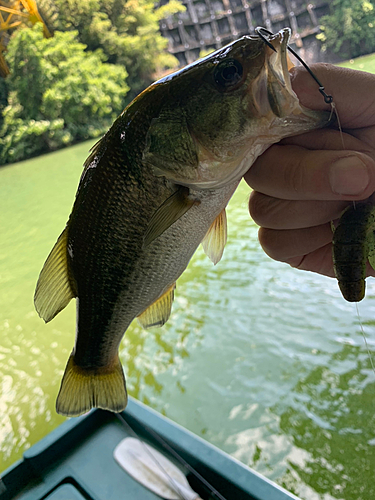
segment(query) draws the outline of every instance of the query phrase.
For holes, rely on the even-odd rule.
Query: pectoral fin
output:
[[[65,229],[60,236],[48,257],[39,276],[34,297],[34,301],[35,307],[39,315],[47,322],[53,319],[61,310],[65,308],[72,298],[76,297],[76,293],[73,289],[73,284],[68,274],[67,251],[67,230]]]
[[[175,193],[170,196],[156,211],[153,215],[150,221],[144,237],[144,241],[143,246],[146,247],[151,243],[165,231],[175,222],[183,216],[193,205],[198,203],[198,202],[189,198],[189,189],[185,187],[180,186]]]
[[[137,318],[142,327],[146,329],[151,327],[164,325],[169,318],[171,311],[173,301],[174,297],[174,291],[176,286],[175,282],[167,291],[141,314]]]
[[[226,212],[224,208],[219,215],[214,221],[211,225],[202,242],[202,244],[204,251],[214,264],[215,265],[220,261],[223,254],[224,249],[227,239],[227,225]]]

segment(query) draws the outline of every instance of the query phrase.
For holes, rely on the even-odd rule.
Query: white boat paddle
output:
[[[170,500],[202,500],[197,493],[192,490],[185,476],[180,469],[175,466],[172,462],[159,452],[139,439],[127,437],[118,444],[114,451],[114,457],[121,467],[131,476],[144,486],[162,498]]]

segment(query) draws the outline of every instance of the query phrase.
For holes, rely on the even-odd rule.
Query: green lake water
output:
[[[228,207],[229,238],[222,260],[215,268],[200,248],[177,285],[176,296],[171,318],[165,327],[145,332],[134,322],[123,340],[120,353],[127,377],[129,393],[295,493],[305,500],[369,500],[375,498],[375,380],[354,305],[342,299],[335,281],[310,273],[298,271],[268,258],[258,246],[256,225],[249,218],[247,208],[249,189],[242,183]],[[34,287],[43,262],[64,226],[71,209],[83,162],[92,143],[87,143],[0,169],[0,471],[22,456],[22,452],[65,420],[55,413],[54,405],[60,382],[75,337],[75,308],[73,303],[46,326],[33,308]],[[367,297],[359,307],[370,350],[375,351],[375,281],[368,280]]]

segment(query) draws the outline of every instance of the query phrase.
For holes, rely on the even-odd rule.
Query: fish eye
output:
[[[243,73],[243,67],[237,60],[233,59],[229,59],[218,64],[215,69],[214,76],[215,82],[219,88],[226,90],[234,87],[241,81]]]

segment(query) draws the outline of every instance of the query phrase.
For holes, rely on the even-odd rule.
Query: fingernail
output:
[[[334,193],[344,195],[359,195],[365,190],[370,180],[368,170],[364,162],[357,156],[353,155],[339,159],[330,166],[329,178],[332,190]]]

